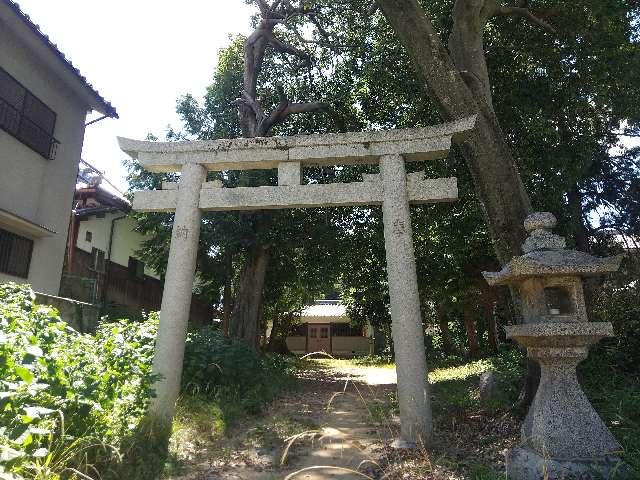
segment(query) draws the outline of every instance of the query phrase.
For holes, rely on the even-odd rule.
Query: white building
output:
[[[130,216],[131,205],[124,197],[101,186],[101,177],[97,183],[86,186],[80,185],[76,188],[69,230],[67,254],[60,292],[62,296],[100,305],[119,305],[147,311],[159,309],[163,287],[160,275],[148,267],[136,252],[142,247],[145,237],[135,230],[136,223],[134,218]]]
[[[161,276],[147,265],[138,253],[147,238],[136,229],[136,220],[130,215],[131,205],[123,196],[102,186],[104,178],[100,175],[87,185],[78,185],[75,193],[69,228],[67,253],[60,291],[60,296],[99,305],[102,313],[116,317],[134,318],[144,312],[160,310],[164,285]],[[212,307],[206,299],[193,295],[190,319],[193,324],[209,324],[212,318]]]
[[[319,300],[315,304],[305,307],[301,314],[300,323],[286,340],[287,346],[292,353],[301,354],[317,352],[324,352],[334,356],[347,357],[372,353],[373,345],[373,329],[370,325],[366,327],[355,327],[351,325],[351,321],[347,313],[346,308],[339,300]]]
[[[86,116],[89,111],[96,111],[107,117],[117,118],[116,111],[87,81],[73,65],[12,0],[0,0],[0,281],[29,282],[36,291],[54,295],[58,294],[67,240],[67,233],[78,168],[84,137]]]

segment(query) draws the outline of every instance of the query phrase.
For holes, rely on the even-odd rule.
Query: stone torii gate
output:
[[[431,433],[431,415],[422,324],[409,209],[409,205],[457,200],[457,182],[455,178],[425,179],[423,172],[406,175],[405,161],[425,161],[447,157],[453,139],[458,141],[474,128],[475,116],[454,122],[427,128],[373,132],[185,142],[150,142],[119,138],[121,149],[140,163],[143,168],[153,172],[182,172],[179,183],[164,183],[162,190],[136,192],[133,204],[134,210],[148,212],[175,212],[154,360],[154,372],[160,375],[150,413],[155,421],[171,424],[180,387],[185,342],[200,231],[201,212],[369,205],[382,205],[392,327],[398,383],[401,435],[395,446],[412,448],[420,438],[428,439]],[[302,184],[302,167],[316,165],[379,164],[381,174],[365,174],[362,182],[327,184]],[[220,181],[206,182],[206,171],[245,170],[251,169],[278,169],[278,186],[223,188]]]

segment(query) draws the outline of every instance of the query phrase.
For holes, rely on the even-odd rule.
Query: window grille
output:
[[[22,278],[28,278],[30,264],[33,248],[33,240],[15,234],[2,229],[0,229],[0,272],[10,275]]]
[[[362,336],[362,328],[358,327],[354,327],[349,324],[343,323],[332,323],[331,326],[332,332],[332,336],[345,337],[357,337]]]
[[[53,137],[56,121],[56,114],[40,100],[4,70],[0,68],[0,128],[47,159],[53,161],[59,142]]]

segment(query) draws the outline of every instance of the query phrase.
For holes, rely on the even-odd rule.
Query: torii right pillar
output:
[[[404,158],[400,155],[389,155],[380,157],[380,170],[383,187],[383,218],[392,329],[398,385],[398,401],[402,419],[400,437],[392,444],[397,448],[415,448],[419,442],[427,442],[431,435],[432,424],[424,340],[416,268]]]

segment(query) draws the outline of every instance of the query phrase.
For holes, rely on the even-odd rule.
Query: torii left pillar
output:
[[[206,170],[203,166],[193,163],[186,163],[182,168],[178,191],[172,235],[161,306],[160,321],[156,342],[156,347],[153,364],[153,371],[161,377],[155,384],[156,397],[151,401],[150,412],[153,420],[170,427],[175,411],[175,404],[179,394],[186,337],[195,273],[200,231],[201,211],[199,207],[201,187],[206,178]]]

